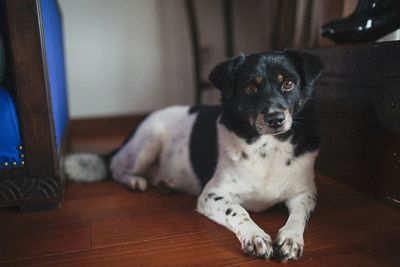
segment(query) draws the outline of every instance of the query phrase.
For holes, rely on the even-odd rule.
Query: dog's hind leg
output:
[[[162,131],[153,125],[152,120],[149,121],[145,121],[138,129],[133,138],[125,144],[111,160],[111,170],[113,179],[114,179],[124,184],[134,190],[138,190],[145,191],[147,188],[147,180],[143,176],[146,171],[157,159],[160,153],[161,147],[161,139]]]

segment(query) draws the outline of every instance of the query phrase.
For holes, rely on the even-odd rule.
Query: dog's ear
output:
[[[214,86],[221,91],[222,95],[226,97],[232,95],[234,83],[234,78],[236,71],[240,65],[242,65],[246,59],[243,53],[240,56],[229,59],[220,63],[213,68],[209,75],[209,79]]]
[[[286,54],[295,66],[300,74],[303,78],[306,85],[312,86],[314,82],[320,75],[323,68],[323,64],[320,58],[313,54],[306,52],[295,50],[287,50],[283,53]]]

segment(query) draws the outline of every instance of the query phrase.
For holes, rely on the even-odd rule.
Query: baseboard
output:
[[[72,140],[77,137],[97,136],[112,135],[116,135],[128,132],[139,125],[144,119],[148,114],[137,114],[117,116],[107,117],[99,117],[79,119],[71,119],[69,127],[69,136]]]

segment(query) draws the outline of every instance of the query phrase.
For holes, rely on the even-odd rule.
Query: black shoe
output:
[[[331,39],[337,43],[344,43],[365,42],[374,41],[399,28],[400,28],[400,0],[359,0],[356,10],[349,16],[343,19],[332,21],[322,26],[321,33],[323,37],[326,37]]]

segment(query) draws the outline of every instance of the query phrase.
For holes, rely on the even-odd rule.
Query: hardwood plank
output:
[[[36,225],[50,225],[55,224],[97,220],[102,219],[125,217],[133,215],[142,216],[145,214],[158,214],[177,210],[188,209],[193,210],[195,207],[196,199],[195,197],[182,194],[170,195],[172,196],[162,195],[153,189],[146,192],[133,192],[127,189],[123,186],[111,180],[107,180],[101,182],[90,184],[70,184],[67,188],[64,204],[62,209],[50,211],[43,213],[25,213],[19,214],[12,210],[0,210],[0,229],[7,227],[17,228],[30,226],[34,221]]]
[[[1,231],[0,244],[0,263],[12,260],[20,260],[25,258],[29,258],[61,253],[76,251],[90,248],[90,223],[76,223],[47,226],[36,226],[33,220],[30,227],[19,228],[15,229],[15,228],[10,229],[3,227]]]
[[[66,255],[53,256],[14,263],[6,266],[48,266],[52,265],[61,266],[88,266],[92,264],[98,266],[211,266],[230,266],[234,265],[257,266],[266,262],[242,255],[239,244],[233,234],[205,219],[206,227],[202,232],[158,239],[130,244],[79,252]],[[386,211],[376,214],[372,213],[371,216],[376,216],[378,221],[386,221],[387,224],[376,223],[377,232],[373,234],[368,234],[371,230],[370,225],[365,223],[365,214],[370,214],[368,209],[363,209],[358,215],[363,214],[356,223],[352,220],[347,221],[343,218],[351,218],[352,210],[346,210],[342,215],[337,217],[331,224],[327,224],[327,218],[318,218],[314,224],[321,225],[319,229],[314,226],[310,226],[306,233],[307,247],[304,257],[300,260],[291,264],[298,266],[337,266],[342,264],[364,266],[394,266],[399,263],[396,247],[400,240],[399,230],[396,231],[397,225],[387,228],[390,221],[384,215]],[[268,264],[272,266],[280,264],[273,261]],[[319,220],[323,220],[324,224],[320,224]],[[399,220],[395,214],[394,219]]]
[[[4,210],[0,212],[0,226],[8,231],[14,231],[21,227],[27,227],[33,223],[42,227],[50,226],[64,222],[88,220],[92,222],[92,236],[93,248],[116,246],[123,244],[134,244],[162,239],[174,239],[180,236],[204,231],[215,239],[225,235],[236,248],[236,254],[241,254],[238,241],[229,231],[194,212],[196,198],[182,194],[167,196],[160,194],[154,190],[144,193],[132,192],[110,180],[93,184],[72,184],[68,187],[64,210],[41,213],[18,214]],[[335,247],[346,247],[353,243],[362,243],[367,244],[372,240],[389,234],[400,236],[400,231],[396,227],[400,221],[400,213],[397,209],[364,195],[325,177],[319,175],[319,207],[311,219],[305,235],[306,245],[306,256],[313,251]],[[263,213],[252,214],[252,218],[266,231],[274,235],[285,222],[287,215],[284,207],[280,206]],[[377,250],[385,250],[385,247],[376,247]]]
[[[92,242],[93,248],[122,244],[132,243],[169,237],[173,237],[198,232],[202,230],[201,224],[206,220],[204,217],[197,213],[193,210],[173,211],[168,212],[147,214],[142,216],[134,214],[128,217],[104,219],[93,222],[92,227]]]
[[[400,241],[400,230],[394,222],[400,222],[400,212],[394,209],[386,209],[380,205],[371,205],[361,208],[344,210],[329,214],[315,214],[311,220],[306,230],[305,238],[308,239],[306,243],[307,249],[312,250],[335,246],[337,244],[341,244],[346,246],[347,243],[363,242],[367,243],[371,240],[378,239],[380,236],[397,235]]]
[[[130,216],[97,220],[92,223],[92,244],[93,248],[141,242],[166,238],[173,238],[177,236],[190,234],[191,233],[205,232],[214,237],[219,237],[223,235],[230,235],[235,236],[231,232],[202,215],[197,213],[193,208],[182,210],[173,210],[160,213],[151,213],[140,216],[134,214]],[[286,214],[285,216],[282,209],[277,209],[266,213],[252,214],[253,219],[268,232],[272,233],[276,233],[281,226],[285,223]],[[234,238],[233,240],[239,245],[238,241]],[[238,250],[239,254],[242,251]]]
[[[211,236],[209,233],[201,232],[176,237],[142,242],[128,245],[123,245],[73,253],[66,255],[59,255],[16,262],[5,265],[6,266],[73,266],[118,266],[122,267],[127,266],[225,266],[253,260],[252,258],[246,257],[238,252],[238,244],[234,242],[234,236],[226,232],[222,235],[217,237]]]
[[[307,267],[311,266],[326,267],[348,266],[377,267],[375,266],[396,267],[400,265],[400,259],[396,250],[390,248],[388,247],[396,247],[399,241],[399,239],[389,237],[388,239],[376,239],[371,242],[350,243],[346,245],[341,244],[341,243],[336,246],[319,250],[312,251],[305,254],[303,256],[300,260],[291,262],[288,264],[291,266],[298,266]],[[236,264],[231,266],[249,267],[266,266],[266,262],[256,261]],[[282,266],[282,264],[277,262],[271,261],[267,266]],[[390,249],[380,250],[384,247],[387,247]]]

